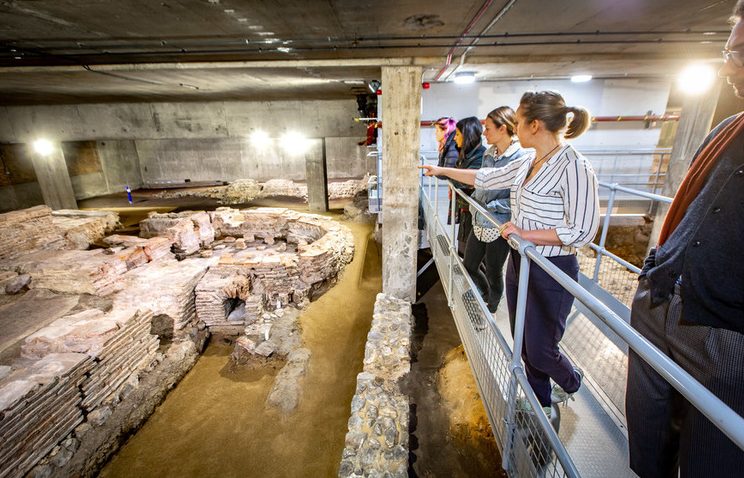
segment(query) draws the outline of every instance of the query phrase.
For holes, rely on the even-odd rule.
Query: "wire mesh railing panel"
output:
[[[601,262],[597,281],[601,287],[611,294],[630,309],[638,282],[638,275],[624,266],[608,258],[604,258]],[[577,255],[580,271],[589,278],[593,278],[598,257],[592,249],[585,247]]]
[[[430,238],[436,238],[432,253],[460,336],[480,393],[497,443],[502,452],[509,453],[514,462],[508,471],[508,475],[521,477],[566,476],[559,463],[553,459],[555,454],[543,431],[538,430],[540,424],[529,420],[517,425],[516,433],[511,433],[508,425],[509,391],[513,390],[512,359],[511,349],[499,331],[479,292],[467,274],[458,256],[452,253],[452,234],[451,225],[445,227],[437,218],[433,205],[425,198],[424,208],[427,232]],[[516,398],[512,391],[512,409]],[[510,442],[515,448],[508,452]]]

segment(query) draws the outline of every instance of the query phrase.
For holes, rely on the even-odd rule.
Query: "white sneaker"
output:
[[[555,404],[565,403],[569,400],[576,400],[573,396],[575,392],[570,393],[566,392],[563,388],[556,384],[555,384],[551,391],[551,402]],[[579,389],[583,381],[584,374],[582,370],[578,367],[574,367],[574,371],[579,375]]]
[[[525,413],[529,414],[533,413],[532,407],[527,399],[523,398],[518,398],[516,402],[516,413]],[[552,410],[552,406],[546,406],[541,408],[543,412],[544,412],[548,419],[551,419]]]

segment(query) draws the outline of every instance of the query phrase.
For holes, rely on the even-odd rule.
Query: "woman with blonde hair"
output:
[[[467,239],[463,263],[481,293],[491,312],[495,312],[503,294],[504,287],[503,270],[510,248],[506,240],[500,236],[498,227],[471,206],[472,224],[472,232]],[[522,148],[516,136],[516,123],[515,112],[509,106],[502,106],[491,111],[486,117],[484,135],[489,146],[483,157],[482,168],[497,168],[505,166],[533,153],[529,150]],[[509,188],[499,189],[480,189],[476,188],[471,197],[492,214],[501,224],[511,219]],[[485,273],[480,268],[482,262],[485,266]]]

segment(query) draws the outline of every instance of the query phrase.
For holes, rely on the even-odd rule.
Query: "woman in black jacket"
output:
[[[486,149],[482,142],[483,129],[479,119],[473,116],[457,121],[455,132],[455,142],[459,151],[458,157],[455,167],[459,169],[480,169]],[[456,206],[459,219],[458,242],[458,250],[463,256],[468,238],[472,230],[472,221],[468,203],[458,196]],[[475,188],[456,181],[452,181],[455,186],[470,196]]]

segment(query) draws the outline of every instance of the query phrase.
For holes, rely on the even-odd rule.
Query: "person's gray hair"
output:
[[[738,0],[733,10],[732,16],[728,20],[733,24],[740,20],[740,19],[744,17],[744,0]]]

